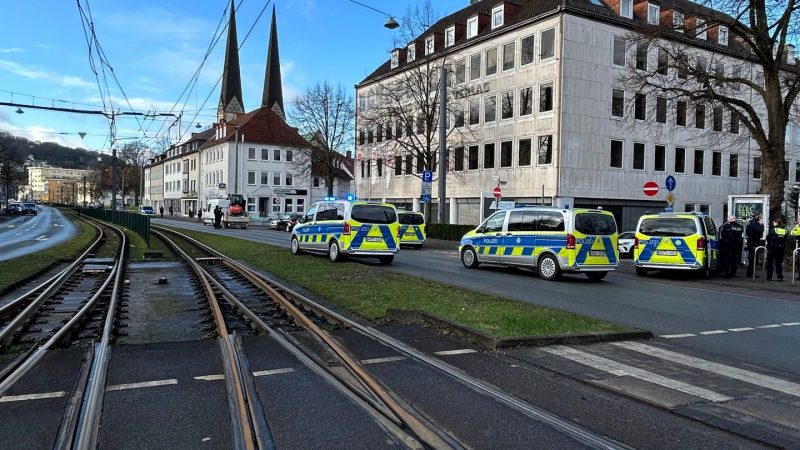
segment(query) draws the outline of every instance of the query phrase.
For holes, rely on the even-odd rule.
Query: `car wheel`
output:
[[[473,269],[478,267],[480,263],[478,261],[477,255],[473,247],[467,247],[462,251],[461,258],[462,264],[469,269]]]
[[[300,255],[302,252],[301,248],[300,250],[299,239],[295,236],[293,236],[291,240],[291,244],[290,248],[293,255]]]
[[[538,266],[538,270],[540,277],[548,281],[553,281],[559,279],[561,275],[561,270],[558,262],[553,255],[547,254],[540,258]]]
[[[329,258],[332,262],[337,262],[342,260],[341,252],[338,241],[334,240],[329,244],[329,250],[328,254]]]
[[[636,275],[639,276],[646,276],[648,273],[648,269],[646,268],[640,267],[636,267]]]
[[[608,273],[604,271],[602,272],[586,272],[587,277],[592,281],[599,281],[605,278],[607,274]]]
[[[392,263],[394,258],[394,255],[389,255],[385,256],[380,256],[378,257],[380,265],[388,265]]]

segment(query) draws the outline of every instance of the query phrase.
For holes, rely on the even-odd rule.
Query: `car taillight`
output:
[[[351,227],[349,223],[346,222],[345,221],[343,234],[346,235],[350,235],[351,231]]]
[[[567,241],[566,248],[569,249],[575,249],[575,247],[576,243],[575,238],[572,234],[568,234],[567,237]]]
[[[639,241],[638,237],[634,239],[634,248],[637,249],[638,249],[639,245]]]
[[[699,251],[705,250],[706,246],[706,239],[704,238],[699,238],[697,241],[697,250],[701,250]]]

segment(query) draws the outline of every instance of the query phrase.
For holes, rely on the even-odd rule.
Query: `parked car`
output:
[[[6,213],[9,214],[21,214],[22,212],[22,204],[18,203],[9,203],[6,208]]]
[[[275,229],[280,230],[287,231],[291,231],[297,223],[298,218],[302,216],[302,214],[283,214],[278,220]]]
[[[266,221],[270,229],[275,229],[277,230],[279,219],[280,221],[280,216],[276,214],[271,214],[267,216]]]
[[[23,203],[21,212],[26,215],[37,215],[37,207],[35,203]]]
[[[154,215],[155,211],[153,207],[151,206],[139,206],[138,211],[140,214],[149,215]]]
[[[623,233],[619,235],[618,242],[618,248],[620,256],[632,257],[635,240],[635,231],[629,231]]]

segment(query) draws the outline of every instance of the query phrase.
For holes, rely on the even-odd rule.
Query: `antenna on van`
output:
[[[595,209],[602,211],[603,209],[603,207],[601,206],[597,206],[597,208]]]

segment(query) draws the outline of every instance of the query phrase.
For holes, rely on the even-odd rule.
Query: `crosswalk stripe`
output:
[[[658,385],[699,397],[714,402],[721,402],[731,400],[732,398],[716,392],[666,377],[641,369],[565,346],[554,346],[541,349],[547,352],[617,376],[629,376]]]
[[[614,345],[680,364],[701,369],[707,371],[787,394],[800,397],[800,384],[758,373],[690,356],[653,346],[634,342],[615,342]]]

